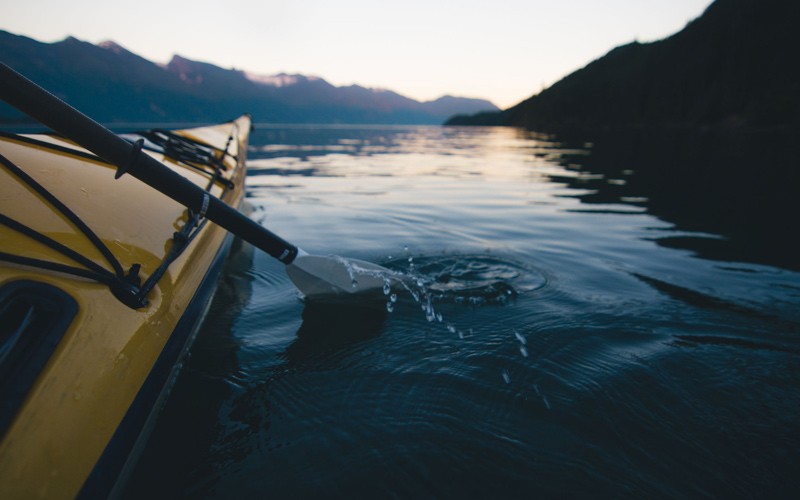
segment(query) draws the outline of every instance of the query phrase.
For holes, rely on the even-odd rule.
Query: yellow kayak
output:
[[[0,137],[0,403],[0,491],[3,498],[42,498],[107,497],[122,483],[146,437],[146,430],[175,376],[214,293],[217,276],[232,239],[230,233],[205,218],[202,210],[191,210],[129,175],[118,176],[117,168],[74,143],[56,135],[19,135],[2,133]],[[243,199],[246,148],[251,124],[247,115],[233,121],[213,126],[173,131],[155,130],[122,136],[148,155],[230,207],[238,208]]]

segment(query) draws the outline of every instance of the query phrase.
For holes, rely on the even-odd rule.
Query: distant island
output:
[[[321,78],[301,75],[257,75],[241,70],[222,68],[211,64],[189,60],[177,55],[166,65],[159,65],[139,56],[111,41],[95,45],[70,37],[57,43],[44,43],[0,30],[0,58],[7,64],[95,119],[107,123],[176,123],[221,121],[248,112],[259,122],[283,123],[364,124],[441,124],[451,115],[500,110],[488,100],[448,96],[426,102],[420,102],[388,90],[367,88],[356,85],[337,87]],[[24,122],[27,118],[4,103],[0,103],[0,123]]]
[[[800,25],[800,2],[781,0],[716,0],[702,15],[673,36],[653,43],[632,43],[616,48],[534,96],[504,111],[455,116],[448,121],[447,125],[495,125],[518,126],[543,132],[590,137],[601,133],[659,128],[684,128],[747,129],[751,130],[782,129],[800,130],[800,80],[797,75],[797,30]]]

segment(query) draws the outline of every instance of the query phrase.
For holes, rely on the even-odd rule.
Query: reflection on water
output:
[[[660,132],[656,133],[635,133],[601,136],[592,149],[592,154],[567,158],[570,169],[579,173],[575,176],[554,178],[586,192],[575,195],[584,203],[591,205],[625,205],[645,208],[650,214],[675,224],[679,229],[710,234],[684,235],[669,235],[658,238],[658,242],[667,247],[688,249],[706,258],[728,261],[752,261],[800,269],[800,238],[795,237],[792,227],[792,214],[800,213],[800,198],[796,194],[800,179],[796,149],[796,137],[778,132]]]
[[[375,262],[407,276],[406,286],[359,301],[304,303],[277,262],[261,254],[230,270],[125,496],[132,498],[158,496],[215,498],[294,497],[508,498],[621,497],[793,497],[800,489],[796,471],[800,469],[800,280],[796,242],[790,236],[797,211],[791,176],[775,166],[788,159],[759,146],[756,153],[713,137],[626,138],[575,145],[513,128],[333,127],[257,127],[249,155],[248,197],[258,221],[312,253],[341,255]]]
[[[297,338],[287,347],[280,357],[286,361],[286,368],[293,369],[307,365],[313,365],[315,370],[320,368],[318,360],[327,357],[330,363],[329,353],[343,353],[349,345],[376,337],[381,333],[388,313],[378,303],[362,305],[344,302],[342,303],[309,303],[303,310],[302,323],[296,334]],[[334,367],[326,366],[327,370]]]
[[[231,255],[220,278],[217,291],[202,332],[192,346],[190,356],[181,372],[180,381],[169,395],[168,408],[179,411],[164,411],[150,438],[150,445],[142,455],[135,478],[130,481],[125,496],[132,498],[141,498],[154,495],[152,488],[159,484],[156,498],[179,498],[187,496],[192,489],[192,484],[213,470],[213,464],[207,461],[187,460],[183,457],[203,456],[212,447],[221,430],[218,415],[220,408],[235,392],[225,379],[240,369],[237,359],[238,345],[230,334],[236,320],[251,299],[253,277],[247,274],[252,265],[253,247],[237,239],[232,246]],[[137,477],[147,477],[147,482],[141,482]]]

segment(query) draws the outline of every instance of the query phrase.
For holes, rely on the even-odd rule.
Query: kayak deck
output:
[[[4,136],[0,136],[0,211],[6,223],[0,225],[0,299],[8,306],[1,310],[18,324],[3,327],[2,373],[9,376],[1,387],[4,406],[0,407],[0,488],[11,497],[75,497],[81,490],[107,494],[128,459],[143,425],[170,377],[175,374],[174,365],[192,337],[216,284],[213,274],[226,247],[228,232],[128,175],[115,179],[116,168],[74,144],[54,136]],[[173,132],[153,131],[141,135],[143,151],[232,207],[242,203],[249,116],[225,124]],[[7,342],[5,337],[22,339],[34,346],[38,363],[30,363],[22,342]],[[38,323],[24,319],[30,315],[46,318]],[[28,309],[28,316],[6,311]],[[85,225],[95,237],[88,236],[81,226]],[[75,216],[65,215],[59,203]],[[91,273],[70,270],[88,268]]]

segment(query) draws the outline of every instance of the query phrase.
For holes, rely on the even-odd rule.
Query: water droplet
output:
[[[464,339],[464,333],[460,330],[458,330],[458,333],[459,339]]]
[[[390,302],[395,303],[397,300],[397,294],[392,293],[389,298],[390,298]]]
[[[389,295],[389,294],[391,291],[391,284],[388,279],[386,280],[384,280],[383,289],[384,296],[385,295]]]
[[[522,345],[526,345],[527,343],[526,338],[520,334],[520,333],[515,330],[514,329],[514,334],[517,339]]]
[[[442,314],[437,312],[436,315],[436,317],[437,321],[441,323],[443,320],[443,316]]]
[[[353,288],[357,288],[358,286],[358,282],[354,277],[351,282],[351,284]]]
[[[411,264],[413,264],[413,256],[409,256],[411,257],[408,257],[408,262]]]
[[[551,410],[551,407],[549,402],[546,396],[543,395],[542,398],[543,402],[545,406],[548,410]]]
[[[503,369],[502,372],[502,377],[506,384],[510,384],[511,381],[509,372],[505,369]]]
[[[389,313],[390,311],[390,313],[394,311],[394,304],[391,302],[387,302],[386,304],[386,308]]]
[[[528,357],[528,353],[527,348],[523,345],[524,346],[520,346],[520,352],[522,355],[522,356],[527,358]]]
[[[456,332],[456,328],[453,325],[449,324],[447,325],[447,329],[450,333],[454,333]]]

